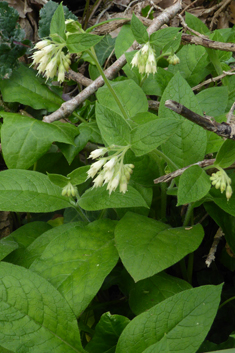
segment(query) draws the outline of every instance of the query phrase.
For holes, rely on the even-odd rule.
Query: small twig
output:
[[[223,74],[220,75],[216,77],[213,77],[203,82],[198,85],[193,87],[192,90],[194,91],[198,90],[202,87],[211,83],[211,82],[215,82],[220,80],[226,76],[230,75],[235,74],[233,71],[235,71],[235,68],[230,69],[232,70],[225,72],[227,71],[223,71]]]
[[[207,257],[205,263],[207,267],[210,267],[211,263],[215,260],[215,254],[219,243],[224,234],[223,233],[221,228],[219,228],[216,233],[214,237],[214,239],[211,248]]]
[[[235,102],[234,102],[228,114],[227,115],[227,121],[226,119],[227,124],[234,123],[234,115],[233,115],[235,108]]]
[[[208,39],[207,37],[198,32],[194,30],[189,27],[188,26],[185,21],[183,17],[182,17],[180,13],[178,16],[180,20],[183,27],[187,30],[199,37],[201,38]]]
[[[220,50],[224,51],[228,51],[235,52],[235,43],[225,43],[211,40],[206,38],[207,37],[202,38],[195,36],[187,34],[182,34],[182,44],[191,44],[200,45],[208,48]]]
[[[181,11],[180,15],[184,14],[185,11],[189,8],[193,6],[198,0],[194,0],[193,2],[188,5]]]
[[[154,182],[156,184],[163,182],[168,182],[179,176],[183,174],[183,172],[192,166],[198,165],[199,167],[203,168],[214,164],[215,160],[216,159],[205,159],[207,160],[200,161],[182,168],[168,174],[167,174],[155,179]]]
[[[76,96],[72,99],[62,104],[60,108],[48,116],[44,116],[43,121],[50,123],[57,120],[67,117],[84,101],[100,87],[105,83],[100,75],[95,81]],[[177,1],[175,4],[167,8],[164,12],[154,19],[148,29],[148,33],[151,34],[157,30],[164,24],[169,22],[171,18],[173,18],[176,14],[181,8],[181,1]],[[124,53],[122,56],[105,71],[105,74],[108,79],[112,79],[126,63],[126,58]],[[128,50],[127,52],[134,50],[138,42],[134,42],[132,46]]]
[[[215,121],[212,117],[205,116],[201,116],[182,105],[181,104],[171,100],[167,100],[165,103],[165,106],[175,112],[179,114],[207,130],[215,133],[219,136],[235,140],[235,124],[228,124],[225,122],[219,123]]]
[[[222,11],[226,7],[229,5],[232,0],[226,0],[220,3],[220,5],[221,5],[219,9],[218,9],[214,15],[210,24],[210,30],[214,29],[213,28],[214,23],[217,18]]]
[[[80,73],[74,72],[74,71],[70,69],[67,73],[65,73],[66,78],[70,80],[72,80],[87,87],[88,86],[94,82],[91,79],[87,78]]]

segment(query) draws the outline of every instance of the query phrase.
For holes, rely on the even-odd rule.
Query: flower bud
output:
[[[226,189],[226,197],[228,202],[231,197],[233,192],[232,189],[231,185],[228,185]]]

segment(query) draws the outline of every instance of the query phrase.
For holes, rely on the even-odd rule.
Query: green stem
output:
[[[225,305],[230,302],[230,301],[235,300],[235,296],[232,297],[222,303],[219,307],[220,310],[224,305]]]
[[[191,218],[194,207],[194,203],[190,203],[188,206],[187,210],[183,224],[184,227],[190,224],[190,218]]]
[[[167,200],[167,183],[160,183],[161,193],[161,219],[162,221],[166,220],[166,216]],[[160,174],[161,176],[165,174],[164,171],[164,161],[163,159],[159,159],[158,167],[159,167]]]
[[[188,266],[186,271],[187,273],[187,280],[191,285],[192,283],[193,265],[194,261],[194,253],[190,253],[188,256]],[[188,206],[187,210],[183,224],[184,227],[190,224],[190,223],[192,224],[194,222],[190,222],[190,220],[192,216],[194,207],[194,203],[190,203]],[[183,259],[184,260],[184,264],[185,264],[185,260]]]
[[[85,222],[89,222],[90,224],[90,220],[89,219],[82,210],[78,204],[76,204],[74,205],[77,211],[81,217]]]
[[[156,154],[162,158],[163,158],[163,159],[167,164],[171,166],[175,169],[177,170],[178,168],[178,166],[168,157],[161,151],[157,149],[154,150],[155,154]]]
[[[219,59],[218,54],[215,50],[208,48],[206,48],[207,53],[211,62],[213,65],[215,69],[217,74],[219,75],[223,74],[223,71],[220,60]],[[223,85],[228,86],[229,82],[227,77],[224,77],[222,80]]]
[[[117,95],[103,71],[102,67],[100,65],[95,52],[94,48],[89,49],[91,50],[87,50],[87,52],[95,62],[96,65],[98,70],[104,81],[110,91],[110,92],[115,100],[123,116],[126,120],[126,121],[129,120],[129,117],[127,113]]]

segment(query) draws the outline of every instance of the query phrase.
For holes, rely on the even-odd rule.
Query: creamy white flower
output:
[[[228,202],[231,197],[233,192],[232,189],[231,185],[228,185],[226,189],[226,197]]]
[[[120,178],[120,172],[119,170],[108,184],[107,186],[107,190],[109,190],[109,195],[114,191],[115,191],[119,184]]]
[[[126,175],[122,175],[120,180],[119,191],[123,193],[126,193],[127,189],[127,180],[125,176]]]
[[[93,187],[101,187],[103,185],[104,179],[103,173],[101,172],[93,181],[94,184]]]
[[[41,40],[43,41],[39,41],[38,44],[37,42],[34,48],[41,50],[42,49],[50,44],[50,40]]]
[[[104,166],[104,170],[110,170],[114,168],[118,159],[117,155],[116,157],[111,158]]]
[[[88,178],[91,177],[89,178],[94,178],[94,177],[101,168],[105,162],[107,160],[105,159],[100,159],[100,160],[94,163],[90,166],[90,168],[87,173],[88,174]]]
[[[97,149],[91,152],[88,158],[90,158],[94,159],[98,158],[102,156],[106,153],[107,153],[108,149],[106,148],[101,148]]]

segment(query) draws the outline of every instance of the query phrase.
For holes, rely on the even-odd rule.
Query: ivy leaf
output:
[[[183,291],[172,296],[145,312],[139,315],[130,322],[124,330],[121,335],[117,345],[116,353],[154,353],[158,352],[171,353],[175,352],[190,353],[195,353],[205,338],[212,324],[218,309],[222,285],[216,286],[212,286],[208,285]]]
[[[2,262],[0,265],[0,292],[1,300],[0,304],[1,316],[1,324],[0,338],[1,346],[15,352],[27,352],[31,351],[38,353],[51,351],[52,352],[84,353],[81,343],[77,326],[76,318],[67,302],[62,296],[48,281],[27,269],[15,265]],[[5,284],[10,282],[10,286]]]

